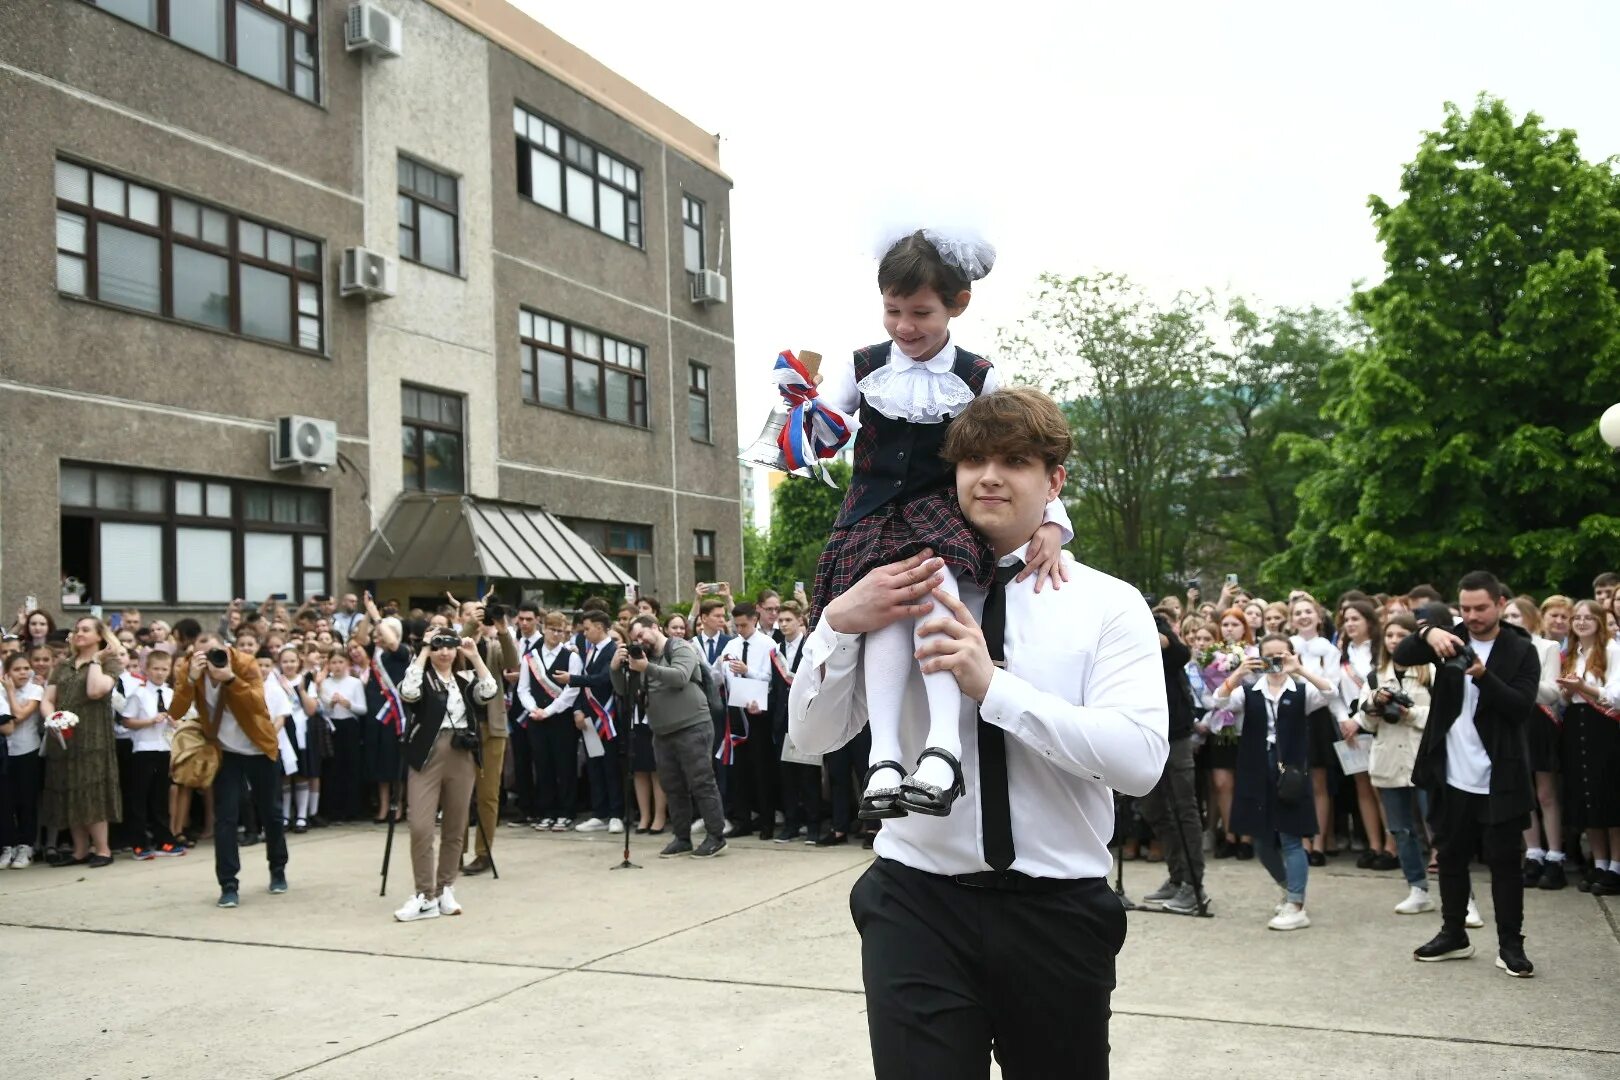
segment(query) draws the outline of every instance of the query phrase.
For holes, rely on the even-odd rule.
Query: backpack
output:
[[[725,720],[725,706],[714,680],[713,674],[699,649],[699,662],[697,666],[697,681],[704,691],[708,702],[712,722],[718,728],[723,727]]]

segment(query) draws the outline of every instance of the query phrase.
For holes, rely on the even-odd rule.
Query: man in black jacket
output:
[[[1155,788],[1140,801],[1140,810],[1164,849],[1170,875],[1164,884],[1144,897],[1144,902],[1161,904],[1165,910],[1179,914],[1196,914],[1207,899],[1202,894],[1203,871],[1202,831],[1196,794],[1193,738],[1194,714],[1186,668],[1192,654],[1166,618],[1155,613],[1169,712],[1168,730],[1169,752],[1163,772]]]
[[[1429,821],[1434,834],[1441,890],[1443,925],[1439,935],[1413,952],[1419,961],[1458,959],[1474,955],[1463,923],[1470,891],[1469,865],[1476,849],[1482,848],[1490,870],[1499,944],[1497,966],[1513,977],[1530,977],[1534,969],[1523,950],[1523,884],[1520,866],[1522,835],[1535,799],[1526,743],[1526,725],[1535,706],[1541,662],[1525,631],[1500,619],[1508,597],[1500,582],[1486,571],[1465,574],[1458,586],[1462,622],[1454,624],[1449,609],[1438,603],[1422,609],[1419,631],[1399,643],[1392,659],[1401,667],[1436,664],[1429,716],[1413,771],[1413,783],[1429,794]]]

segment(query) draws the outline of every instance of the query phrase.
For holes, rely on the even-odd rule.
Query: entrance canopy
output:
[[[349,576],[354,580],[480,578],[589,584],[620,588],[637,582],[544,509],[465,496],[406,493],[397,498],[363,548]]]

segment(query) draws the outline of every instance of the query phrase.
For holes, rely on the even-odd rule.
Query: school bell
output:
[[[790,470],[780,444],[780,436],[790,416],[790,411],[785,401],[779,399],[769,414],[759,435],[753,443],[739,455],[739,460],[746,464],[756,465],[802,477],[811,477],[816,475],[808,466]],[[796,356],[812,376],[817,372],[821,358],[820,354],[810,351],[799,351]]]

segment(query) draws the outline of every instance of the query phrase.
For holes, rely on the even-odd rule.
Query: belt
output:
[[[1033,877],[1014,870],[998,871],[991,870],[969,874],[953,875],[947,879],[961,887],[1007,892],[1041,894],[1063,892],[1104,880],[1100,878],[1067,879]]]

